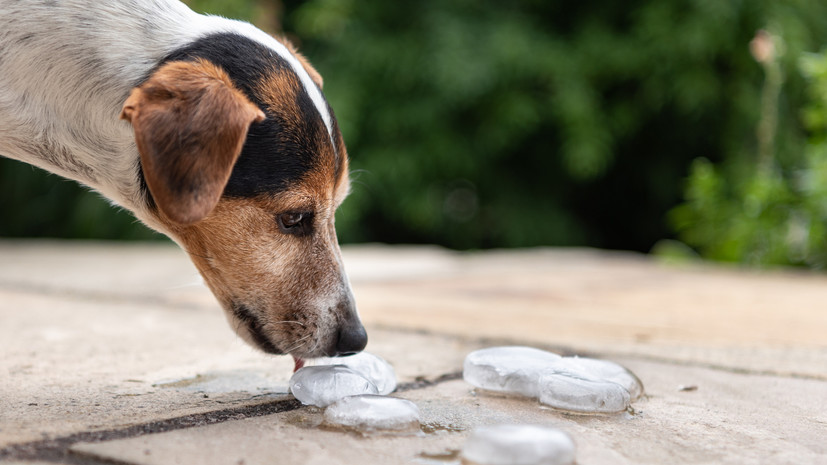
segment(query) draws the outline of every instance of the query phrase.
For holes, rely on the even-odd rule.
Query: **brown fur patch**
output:
[[[270,343],[284,353],[291,352],[302,357],[319,356],[330,352],[329,347],[334,343],[339,323],[347,317],[341,314],[341,304],[352,299],[342,267],[333,221],[335,206],[331,201],[317,195],[309,184],[303,183],[295,189],[274,197],[262,196],[255,198],[222,198],[207,217],[194,225],[169,225],[174,235],[189,254],[210,288],[222,304],[238,334],[252,344],[259,346],[246,323],[238,320],[233,310],[242,307],[253,316]],[[309,238],[280,233],[276,221],[277,213],[291,210],[314,211],[314,233]]]
[[[264,114],[237,89],[223,70],[204,60],[198,60],[191,62],[170,62],[158,69],[148,81],[133,90],[123,106],[121,117],[132,123],[147,185],[162,213],[174,222],[184,224],[197,222],[208,214],[218,201],[239,155],[250,124],[264,119]]]

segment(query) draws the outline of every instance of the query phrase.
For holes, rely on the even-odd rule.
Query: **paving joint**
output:
[[[827,374],[821,375],[816,374],[754,369],[723,365],[711,363],[676,359],[643,354],[625,353],[615,353],[601,352],[602,356],[599,358],[607,358],[620,357],[642,361],[653,362],[683,367],[701,368],[735,374],[753,376],[765,376],[781,378],[787,378],[817,381],[827,381]]]
[[[40,460],[73,463],[69,448],[76,443],[85,442],[101,442],[166,432],[181,429],[203,426],[234,420],[257,417],[294,410],[302,407],[301,403],[293,398],[248,406],[235,407],[155,421],[119,428],[97,431],[89,431],[76,433],[66,436],[10,445],[0,450],[0,461],[12,459],[21,460]],[[86,459],[81,463],[89,463]]]
[[[106,460],[69,450],[74,444],[88,442],[102,442],[130,438],[222,423],[229,421],[259,417],[292,411],[305,407],[297,399],[286,399],[246,406],[235,407],[143,423],[126,427],[96,431],[88,431],[55,438],[10,445],[0,450],[0,462],[8,460],[26,460],[51,462],[72,465],[130,465],[126,462]],[[435,386],[445,382],[462,379],[462,372],[453,372],[438,376],[432,379],[417,379],[411,382],[399,384],[394,392],[398,393],[417,390]]]
[[[635,360],[660,363],[684,367],[702,368],[735,374],[755,376],[766,376],[818,381],[827,381],[827,373],[822,374],[787,371],[755,369],[724,365],[701,361],[695,361],[624,351],[577,349],[570,346],[533,342],[528,343],[510,338],[498,338],[484,337],[478,338],[445,332],[434,331],[426,329],[414,329],[407,327],[382,324],[372,326],[377,329],[387,331],[449,338],[466,343],[487,347],[521,345],[527,345],[539,349],[555,353],[562,356],[575,356],[612,359],[621,357]]]

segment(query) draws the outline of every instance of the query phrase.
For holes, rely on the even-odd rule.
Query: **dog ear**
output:
[[[173,222],[185,225],[195,223],[209,214],[217,203],[227,183],[234,165],[241,151],[250,125],[265,118],[264,113],[237,89],[223,70],[204,60],[188,62],[170,62],[161,67],[144,83],[133,89],[122,109],[121,118],[131,121],[146,183],[161,212]]]

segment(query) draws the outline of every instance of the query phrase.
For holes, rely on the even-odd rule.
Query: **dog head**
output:
[[[122,108],[122,117],[132,123],[152,213],[163,231],[184,247],[224,309],[232,326],[244,340],[266,352],[303,358],[353,354],[363,349],[367,341],[341,261],[334,223],[334,213],[349,191],[347,154],[338,126],[321,93],[321,79],[305,60],[287,45],[280,51],[235,34],[219,34],[205,38],[170,55],[142,84],[134,88]]]

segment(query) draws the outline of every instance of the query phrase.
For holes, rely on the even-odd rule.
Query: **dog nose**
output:
[[[367,334],[365,329],[357,317],[354,321],[348,322],[348,324],[342,326],[339,330],[337,336],[337,341],[335,346],[336,352],[336,356],[346,356],[353,355],[361,351],[366,347],[367,341]]]

